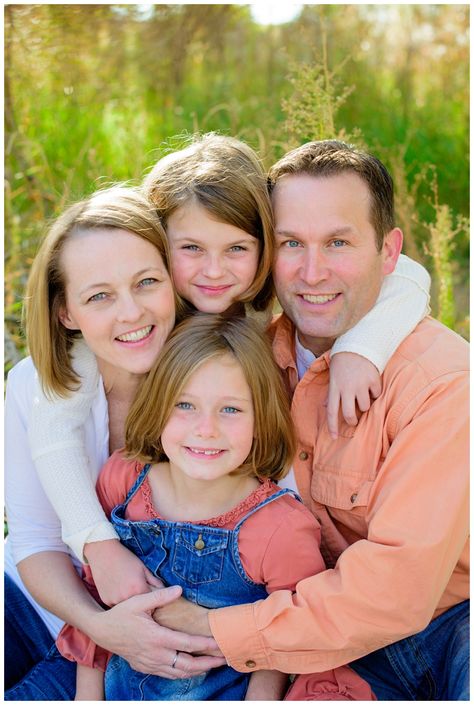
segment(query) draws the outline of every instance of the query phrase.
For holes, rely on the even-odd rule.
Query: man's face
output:
[[[274,264],[274,279],[278,298],[286,314],[296,326],[301,343],[317,355],[331,348],[334,340],[351,328],[372,308],[378,297],[384,276],[394,270],[401,247],[402,235],[397,227],[387,235],[381,252],[377,251],[375,231],[370,221],[370,192],[364,181],[354,173],[347,172],[335,176],[319,177],[303,174],[282,176],[273,190],[273,203],[275,219],[276,252]]]

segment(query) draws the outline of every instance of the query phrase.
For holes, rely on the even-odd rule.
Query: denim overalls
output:
[[[142,521],[130,521],[124,518],[127,505],[142,484],[151,467],[148,463],[143,469],[127,496],[123,504],[117,505],[112,512],[111,521],[124,545],[135,553],[154,574],[161,578],[166,585],[181,585],[185,599],[206,607],[214,608],[251,602],[265,598],[267,594],[265,587],[252,581],[245,572],[240,559],[238,548],[238,538],[241,525],[255,512],[285,494],[294,494],[291,490],[283,489],[268,497],[242,517],[233,530],[193,524],[189,522],[174,522],[158,519]],[[212,669],[203,675],[185,679],[171,680],[134,671],[123,658],[114,654],[109,662],[105,676],[105,695],[107,700],[202,700],[243,700],[251,673],[242,674],[227,666]]]

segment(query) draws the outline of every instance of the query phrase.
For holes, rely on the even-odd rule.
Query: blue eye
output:
[[[176,408],[184,410],[191,410],[193,407],[191,403],[187,402],[178,402],[175,406],[177,407]]]
[[[247,251],[247,248],[244,247],[239,245],[236,245],[229,248],[230,252],[236,252]]]
[[[139,287],[144,287],[149,286],[157,282],[157,279],[150,277],[146,278],[145,278],[138,283]]]
[[[107,299],[107,294],[104,292],[98,292],[100,293],[95,294],[88,299],[87,301],[90,302],[96,302],[104,300],[106,297]]]
[[[289,248],[296,248],[300,246],[300,245],[299,241],[295,240],[289,240],[285,242],[285,246]]]
[[[226,406],[221,410],[225,413],[232,414],[238,413],[241,411],[238,408],[230,406]]]
[[[182,249],[193,252],[197,252],[201,250],[200,249],[197,245],[193,245],[189,244],[191,245],[184,245],[182,248]]]
[[[339,239],[335,239],[337,240],[333,240],[332,244],[336,247],[339,248],[347,244],[346,241]]]

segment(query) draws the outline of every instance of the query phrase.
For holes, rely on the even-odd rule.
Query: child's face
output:
[[[184,477],[202,481],[215,481],[225,477],[242,465],[251,450],[254,432],[254,411],[251,391],[240,366],[231,354],[225,354],[202,364],[184,385],[161,436],[162,444],[170,462],[170,467],[174,477]]]
[[[168,219],[167,232],[171,250],[171,266],[176,289],[181,296],[194,305],[197,310],[208,313],[221,313],[225,311],[246,292],[254,280],[257,272],[259,256],[259,241],[247,232],[232,225],[215,220],[204,208],[196,203],[190,203],[177,209]]]

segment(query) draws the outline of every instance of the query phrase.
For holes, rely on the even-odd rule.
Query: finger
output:
[[[342,413],[345,420],[348,425],[353,426],[357,426],[358,420],[355,408],[355,397],[351,394],[347,395],[343,395],[341,403],[342,403]]]
[[[150,592],[135,596],[129,599],[133,600],[134,608],[138,611],[143,611],[150,612],[157,608],[170,603],[181,597],[182,589],[179,585],[164,588],[157,589]]]
[[[357,394],[357,404],[360,410],[360,411],[364,412],[368,410],[371,405],[371,401],[368,389]]]
[[[189,654],[195,653],[200,654],[205,654],[218,651],[218,646],[216,642],[212,637],[189,635],[182,632],[178,632],[164,627],[160,627],[162,631],[161,636],[162,643],[166,643],[166,646],[180,652],[185,652]]]
[[[380,375],[376,380],[369,385],[369,389],[371,397],[375,399],[379,397],[382,391],[382,385]]]
[[[150,586],[159,588],[163,588],[165,587],[163,582],[149,570],[145,567],[145,577],[146,581]]]
[[[330,386],[327,401],[327,419],[328,429],[331,437],[335,440],[338,436],[338,422],[340,399],[340,395],[337,388],[333,388]]]
[[[194,657],[189,654],[183,652],[179,652],[177,661],[173,670],[180,673],[179,677],[184,678],[192,676],[196,676],[206,672],[213,668],[227,664],[225,658],[220,658],[205,656],[196,656]]]

